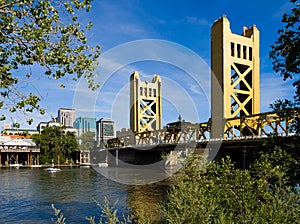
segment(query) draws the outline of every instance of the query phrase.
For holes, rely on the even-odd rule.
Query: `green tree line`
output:
[[[54,127],[46,127],[42,130],[41,134],[36,134],[32,135],[33,141],[37,144],[41,151],[40,156],[40,164],[48,163],[52,163],[52,158],[57,165],[58,162],[58,154],[60,158],[60,165],[66,162],[73,163],[79,160],[79,149],[76,138],[75,133],[66,131],[64,127],[52,126]]]

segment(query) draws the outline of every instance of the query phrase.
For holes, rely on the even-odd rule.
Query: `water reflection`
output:
[[[150,217],[155,218],[159,217],[156,206],[162,201],[168,188],[169,180],[153,184],[133,186],[121,184],[105,178],[93,169],[74,168],[62,168],[61,172],[53,174],[48,173],[41,168],[22,168],[18,169],[6,168],[0,168],[0,211],[0,223],[51,223],[51,220],[54,216],[51,206],[52,202],[56,208],[61,209],[65,217],[67,223],[89,223],[85,218],[91,216],[95,216],[98,224],[100,213],[100,209],[95,202],[103,203],[106,196],[112,204],[117,201],[118,216],[121,218],[123,214],[126,215],[130,212],[136,217],[139,223],[143,223],[142,217]]]
[[[170,188],[170,184],[171,180],[169,179],[154,184],[142,185],[130,186],[128,190],[127,201],[128,205],[131,210],[131,213],[135,219],[136,223],[145,223],[149,221],[159,220],[161,216],[160,211],[160,206],[162,205],[163,201],[166,196],[168,191]]]

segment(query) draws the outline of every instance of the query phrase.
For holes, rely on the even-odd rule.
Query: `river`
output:
[[[112,204],[117,201],[118,216],[122,218],[122,214],[128,215],[129,211],[140,213],[145,212],[149,216],[155,216],[156,204],[160,202],[165,194],[169,184],[165,181],[149,185],[140,185],[136,186],[121,184],[108,179],[103,176],[92,168],[63,167],[61,172],[52,174],[48,173],[42,168],[0,168],[0,223],[31,223],[51,223],[51,218],[55,218],[51,205],[53,203],[57,209],[61,209],[63,214],[66,218],[66,223],[89,223],[85,217],[95,216],[96,223],[99,223],[100,208],[98,207],[96,202],[103,203],[106,196]]]

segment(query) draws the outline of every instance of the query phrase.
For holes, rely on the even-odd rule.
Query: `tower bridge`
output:
[[[285,111],[277,112],[260,112],[260,70],[259,47],[259,31],[255,25],[249,28],[243,27],[242,35],[231,33],[229,20],[224,16],[214,22],[211,32],[211,117],[208,121],[198,124],[182,121],[180,117],[177,122],[170,123],[165,127],[161,127],[162,106],[161,95],[163,85],[159,76],[155,74],[152,82],[142,82],[139,78],[138,72],[134,72],[131,76],[130,81],[130,120],[131,134],[108,140],[108,151],[115,155],[122,152],[126,161],[130,157],[139,160],[149,154],[157,155],[153,152],[172,152],[175,147],[190,148],[191,143],[197,149],[204,149],[209,144],[212,149],[217,143],[221,147],[219,155],[230,149],[237,151],[237,147],[242,151],[246,148],[257,148],[259,142],[271,135],[276,136],[286,141],[292,141],[296,136],[299,141],[299,137],[290,132],[290,126],[296,117],[300,118],[300,114],[296,111],[289,112]]]
[[[273,112],[266,112],[247,116],[225,119],[225,125],[224,134],[217,137],[211,137],[211,122],[199,123],[197,124],[183,121],[179,121],[169,124],[164,128],[159,130],[139,132],[134,135],[135,139],[135,146],[167,144],[173,144],[182,143],[186,144],[196,142],[207,142],[219,140],[236,141],[251,139],[264,139],[271,135],[276,136],[287,137],[294,136],[289,127],[295,118],[294,116],[285,116],[279,115]],[[128,135],[108,140],[108,148],[119,148],[132,146],[132,135]]]

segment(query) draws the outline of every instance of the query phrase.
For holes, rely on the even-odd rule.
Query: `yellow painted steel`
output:
[[[234,118],[225,119],[225,133],[223,137],[209,138],[211,127],[210,121],[196,124],[188,122],[176,122],[172,125],[167,126],[160,130],[136,133],[136,142],[133,144],[139,145],[160,144],[189,143],[200,141],[208,141],[216,139],[224,139],[222,140],[231,139],[236,140],[243,139],[243,137],[262,138],[272,135],[277,136],[289,136],[295,134],[291,132],[290,127],[296,117],[300,120],[300,114],[294,113],[285,113],[284,111],[276,112],[269,112]],[[119,138],[108,140],[109,148],[115,148],[127,146],[132,144],[131,136],[123,136]]]
[[[229,20],[224,16],[213,24],[211,31],[211,45],[212,89],[211,99],[212,111],[212,124],[211,137],[215,138],[224,136],[224,126],[227,125],[225,121],[227,119],[252,115],[260,113],[260,79],[259,48],[259,32],[255,25],[249,28],[244,27],[243,30],[242,35],[235,34],[231,32]],[[255,121],[251,123],[255,126]]]
[[[154,75],[152,82],[144,81],[146,82],[140,81],[139,74],[136,70],[130,77],[130,125],[131,131],[135,134],[150,131],[154,131],[162,129],[162,94],[161,79],[159,75]]]

